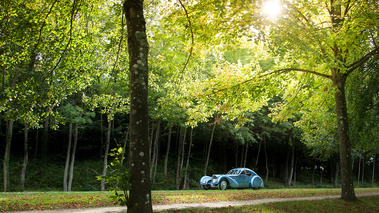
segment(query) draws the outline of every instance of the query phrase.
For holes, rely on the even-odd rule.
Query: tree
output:
[[[309,92],[316,88],[327,88],[334,96],[338,134],[342,182],[341,193],[342,198],[346,201],[356,200],[353,183],[351,149],[345,91],[347,78],[371,58],[379,53],[377,30],[378,22],[376,18],[378,11],[378,5],[373,0],[366,0],[358,3],[349,1],[332,0],[328,1],[310,1],[305,4],[301,1],[283,1],[283,15],[272,19],[264,17],[260,3],[250,4],[244,1],[234,5],[229,0],[224,1],[210,1],[206,3],[191,2],[191,9],[198,12],[192,14],[198,20],[209,20],[203,18],[212,16],[212,20],[204,27],[195,32],[207,38],[211,35],[218,35],[215,37],[228,39],[227,35],[223,34],[226,29],[233,29],[231,35],[245,36],[254,40],[263,40],[270,49],[270,53],[276,57],[275,62],[277,66],[265,67],[253,65],[252,79],[236,79],[225,87],[229,81],[223,79],[212,85],[208,86],[210,93],[219,92],[229,93],[243,89],[248,90],[246,85],[250,86],[259,85],[273,94],[287,87],[284,97],[288,103],[283,105],[279,114],[280,119],[293,114],[301,108],[303,100],[309,98]],[[198,21],[195,28],[205,22]],[[270,79],[264,78],[270,75]],[[258,94],[257,98],[263,96]],[[251,31],[252,26],[255,30]]]
[[[314,1],[304,4],[297,2],[285,2],[286,6],[283,17],[273,21],[269,21],[270,27],[267,37],[273,53],[280,55],[281,63],[274,73],[283,73],[294,82],[303,82],[294,90],[288,90],[286,99],[290,102],[284,108],[288,109],[292,106],[291,113],[301,105],[298,97],[293,97],[297,90],[311,86],[310,88],[332,88],[334,95],[339,144],[339,149],[341,169],[342,186],[341,197],[346,201],[352,201],[356,200],[353,183],[351,148],[346,100],[346,79],[354,72],[359,72],[358,68],[365,64],[368,60],[379,53],[379,47],[375,45],[379,37],[374,34],[378,25],[378,20],[374,18],[379,6],[370,0],[358,2],[330,0],[321,2]]]
[[[143,8],[144,0],[125,0],[123,8],[127,24],[129,63],[129,77],[130,99],[130,144],[129,149],[130,181],[131,186],[128,204],[128,212],[152,212],[150,177],[149,141],[148,138],[148,123],[149,119],[148,106],[148,50],[149,50],[146,32],[146,25]]]
[[[71,189],[73,178],[73,172],[75,160],[75,156],[78,138],[78,131],[79,125],[83,125],[87,123],[92,123],[91,117],[95,116],[95,112],[86,112],[78,106],[73,106],[69,103],[60,108],[62,114],[65,118],[66,122],[69,123],[69,127],[68,142],[66,158],[64,173],[63,184],[63,191],[71,191]],[[75,124],[75,135],[72,134],[73,124]],[[74,146],[72,146],[72,138],[74,135]]]

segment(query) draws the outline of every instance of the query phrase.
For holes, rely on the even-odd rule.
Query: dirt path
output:
[[[325,196],[311,197],[289,198],[270,198],[253,200],[239,201],[222,202],[190,203],[175,204],[161,205],[153,205],[153,210],[155,211],[175,209],[198,208],[215,208],[233,206],[254,205],[268,203],[276,202],[295,201],[314,200],[318,200],[334,198],[338,198],[341,196],[337,195],[335,196]],[[45,210],[23,211],[11,212],[14,213],[109,213],[122,212],[126,212],[126,207],[115,206],[115,207],[88,208],[82,209],[67,209]],[[364,194],[356,194],[357,197],[368,196],[372,196],[379,195],[379,193],[366,193]]]

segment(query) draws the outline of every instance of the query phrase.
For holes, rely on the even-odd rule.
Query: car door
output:
[[[239,174],[237,182],[239,183],[239,187],[242,188],[247,188],[249,187],[250,175],[251,175],[249,171],[245,170],[244,170]]]

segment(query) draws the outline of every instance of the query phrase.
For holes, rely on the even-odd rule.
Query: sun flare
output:
[[[264,14],[271,18],[275,18],[279,16],[280,15],[282,10],[282,6],[279,0],[269,0],[263,4],[262,11]]]

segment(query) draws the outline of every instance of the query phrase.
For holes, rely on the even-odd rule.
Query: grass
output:
[[[369,197],[360,197],[358,201],[348,203],[340,199],[328,199],[312,201],[302,201],[284,202],[270,203],[251,206],[226,207],[222,208],[196,209],[195,208],[189,209],[179,210],[159,211],[162,212],[174,212],[193,213],[197,212],[216,213],[241,213],[259,212],[272,213],[305,213],[310,212],[312,213],[317,212],[340,213],[353,213],[357,212],[364,213],[370,213],[379,212],[379,196],[371,196]]]
[[[153,204],[198,203],[209,202],[247,200],[267,198],[285,198],[306,197],[328,195],[340,195],[340,189],[263,189],[261,190],[231,190],[221,191],[217,190],[203,191],[198,190],[178,191],[152,191],[152,198]],[[0,212],[4,211],[37,210],[72,208],[86,208],[95,207],[112,206],[114,202],[108,198],[111,192],[24,192],[20,193],[0,193]],[[277,208],[283,210],[294,208],[297,206],[307,206],[312,201],[307,201],[302,204],[302,202],[289,202],[289,206],[285,206],[286,203],[274,203],[258,208]],[[243,212],[244,208],[249,209],[249,213],[258,206],[250,206],[252,207],[237,207],[229,209],[215,210],[215,212]],[[376,209],[376,213],[378,210],[378,203],[379,195],[367,198],[360,198],[361,202],[372,199],[376,205],[364,204],[364,207]],[[337,205],[351,209],[358,208],[360,203],[347,203],[337,199],[330,199],[335,201],[330,202],[342,202]],[[364,193],[379,192],[379,188],[359,188],[355,190],[357,194]],[[316,200],[314,206],[321,207],[317,202],[325,202]],[[321,212],[329,212],[327,208]],[[325,206],[336,204],[334,203],[330,204],[326,203]],[[262,209],[257,211],[266,212],[266,210]],[[345,205],[355,205],[350,207]],[[315,209],[310,207],[310,211]]]

